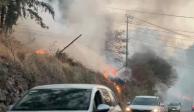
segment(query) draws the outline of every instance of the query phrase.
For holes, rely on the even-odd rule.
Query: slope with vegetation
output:
[[[37,54],[33,52],[29,49],[27,48],[18,41],[13,39],[13,38],[10,40],[14,49],[14,54],[12,51],[5,43],[7,43],[4,41],[9,41],[5,38],[0,40],[0,112],[4,112],[9,105],[13,103],[27,90],[37,85],[49,84],[58,83],[74,83],[103,84],[108,86],[114,88],[111,84],[104,79],[103,75],[97,72],[95,72],[85,67],[81,64],[77,62],[70,58],[65,54],[64,53],[59,56],[57,56],[49,54]]]
[[[48,53],[44,54],[39,54],[33,51],[29,48],[22,44],[11,35],[15,24],[16,25],[19,18],[30,18],[36,21],[40,26],[44,28],[48,28],[39,13],[42,9],[47,12],[48,12],[54,17],[54,12],[51,6],[45,2],[37,0],[0,0],[0,112],[4,112],[8,106],[18,99],[25,91],[37,85],[59,83],[93,83],[106,85],[112,89],[116,92],[114,84],[105,78],[101,73],[95,72],[85,67],[81,64],[70,58],[64,53],[53,55]],[[132,71],[132,75],[131,79],[126,82],[124,86],[119,85],[122,90],[122,94],[117,94],[124,105],[128,99],[138,94],[155,95],[158,91],[156,87],[161,83],[169,87],[174,83],[176,79],[176,75],[174,71],[172,66],[165,60],[151,53],[137,53],[128,61],[130,66],[129,66]],[[110,46],[109,46],[109,48],[115,48]],[[118,36],[114,37],[117,38]]]
[[[38,13],[43,10],[43,11],[48,12],[54,17],[54,11],[52,7],[47,3],[43,1],[35,0],[0,0],[0,112],[6,111],[7,107],[15,101],[27,90],[37,85],[45,84],[60,83],[97,83],[108,84],[104,79],[104,77],[99,73],[93,71],[85,67],[81,64],[71,59],[63,53],[58,56],[47,54],[35,54],[32,50],[21,44],[21,42],[17,40],[12,36],[12,32],[19,18],[25,18],[22,20],[30,18],[34,20],[43,28],[48,28],[46,24],[44,23],[42,18]]]

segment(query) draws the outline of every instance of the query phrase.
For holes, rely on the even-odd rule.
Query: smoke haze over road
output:
[[[21,37],[26,37],[35,38],[35,42],[29,45],[30,46],[36,48],[42,48],[49,49],[51,45],[54,49],[62,48],[80,33],[84,35],[75,44],[65,51],[76,60],[81,62],[88,67],[98,71],[103,71],[104,66],[108,64],[115,64],[117,67],[117,63],[108,62],[105,46],[105,42],[109,35],[107,34],[116,30],[125,30],[126,26],[126,21],[125,14],[133,16],[163,27],[188,35],[193,35],[192,33],[182,32],[179,30],[190,31],[194,31],[194,19],[188,18],[183,18],[160,15],[152,15],[144,13],[138,13],[134,11],[127,11],[124,9],[143,11],[147,12],[162,13],[177,15],[194,16],[193,10],[194,0],[121,0],[54,0],[50,0],[56,12],[55,22],[47,15],[43,15],[47,17],[46,22],[50,28],[49,30],[43,30],[30,21],[30,20],[26,22],[31,24],[27,25],[24,23],[20,23],[23,24],[16,27],[20,28],[16,31],[15,35],[19,35],[20,39],[25,43],[29,40]],[[129,52],[131,57],[135,52],[140,52],[146,48],[153,50],[158,55],[169,61],[177,71],[179,78],[175,86],[169,90],[168,94],[171,97],[172,92],[175,90],[183,96],[194,97],[194,91],[190,85],[194,85],[192,77],[194,63],[191,62],[194,52],[191,48],[192,48],[194,41],[193,37],[187,37],[183,35],[176,34],[138,20],[135,17],[129,25],[129,48],[130,46]],[[178,100],[182,100],[179,96],[174,98]],[[25,34],[21,34],[21,32],[26,32]],[[171,98],[166,98],[170,101]]]

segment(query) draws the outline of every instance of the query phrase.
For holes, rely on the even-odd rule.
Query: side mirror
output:
[[[8,108],[8,110],[11,110],[13,107],[13,105],[9,105]]]
[[[127,101],[127,105],[130,105],[131,104],[130,100],[128,103]]]
[[[97,108],[97,112],[108,112],[110,110],[110,106],[106,104],[100,104]]]

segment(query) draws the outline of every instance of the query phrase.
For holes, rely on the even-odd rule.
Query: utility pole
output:
[[[125,64],[126,68],[127,70],[128,64],[128,27],[129,19],[127,14],[127,21],[126,34],[126,66]]]
[[[129,48],[128,50],[128,44],[129,40],[128,33],[129,32],[128,29],[128,24],[132,22],[133,18],[133,16],[126,15],[127,19],[126,32],[126,65],[125,66],[127,70],[128,64],[128,60],[129,50],[128,52]],[[129,20],[130,18],[130,22]]]

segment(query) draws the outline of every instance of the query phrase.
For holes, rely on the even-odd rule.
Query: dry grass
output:
[[[0,40],[0,81],[1,81],[0,85],[0,89],[7,92],[5,92],[6,100],[4,101],[4,105],[8,105],[13,103],[23,92],[34,86],[39,85],[58,83],[78,83],[97,84],[101,84],[106,85],[113,89],[114,89],[113,85],[109,83],[109,82],[105,80],[102,74],[95,72],[85,67],[81,64],[68,57],[66,54],[62,54],[60,57],[56,56],[49,55],[40,55],[34,54],[31,50],[27,48],[18,41],[11,38],[10,42],[8,42],[4,40]]]

